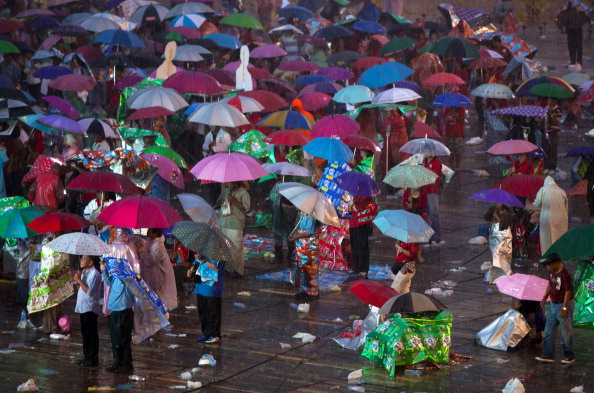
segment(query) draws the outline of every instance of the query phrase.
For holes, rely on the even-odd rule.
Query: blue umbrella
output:
[[[341,26],[331,25],[321,29],[314,34],[315,37],[323,38],[329,40],[338,38],[347,37],[353,34],[351,30]]]
[[[349,103],[351,104],[367,102],[371,102],[375,95],[368,87],[361,85],[352,85],[344,88],[339,91],[334,95],[333,100],[340,103]]]
[[[356,171],[351,171],[342,174],[335,179],[335,181],[338,187],[349,192],[350,194],[368,197],[372,197],[381,193],[379,187],[372,177],[365,173]]]
[[[415,82],[406,80],[402,80],[394,83],[394,87],[399,88],[405,88],[414,91],[420,95],[422,95],[422,90],[420,86]]]
[[[57,26],[61,25],[60,24],[60,22],[56,19],[52,17],[39,17],[37,18],[31,22],[30,26],[34,27],[35,28],[49,28]]]
[[[109,10],[117,7],[126,0],[108,0],[105,4],[105,9]]]
[[[493,188],[495,189],[489,189],[483,190],[469,197],[471,199],[482,200],[480,201],[495,203],[522,208],[524,208],[524,204],[514,195],[502,189]]]
[[[124,30],[118,29],[110,29],[102,32],[95,38],[95,42],[99,42],[113,45],[135,47],[144,48],[144,44],[140,38],[133,33]]]
[[[377,21],[380,15],[380,12],[377,6],[371,2],[366,2],[364,6],[359,12],[356,16],[358,18],[362,20],[373,21]]]
[[[19,117],[18,119],[29,126],[39,130],[43,132],[48,135],[57,136],[59,133],[44,125],[37,123],[38,119],[45,116],[44,114],[36,114],[34,115],[30,115]]]
[[[307,8],[298,6],[287,6],[280,9],[279,14],[283,17],[288,20],[295,18],[299,19],[301,21],[305,21],[315,17],[315,14]]]
[[[242,46],[242,43],[236,38],[230,35],[221,33],[214,33],[203,36],[204,39],[208,39],[214,42],[219,47],[233,50],[238,49]]]
[[[450,93],[437,96],[431,104],[432,106],[447,107],[457,107],[468,106],[472,105],[471,101],[465,96],[461,94],[455,93]]]
[[[337,139],[321,137],[319,138],[315,138],[302,148],[309,154],[315,157],[322,158],[331,161],[347,162],[351,161],[354,156],[353,152],[350,149],[345,143]]]
[[[406,243],[415,243],[428,242],[434,233],[434,231],[424,220],[420,215],[414,214],[402,209],[400,210],[384,210],[380,212],[373,222],[384,235],[391,237]]]
[[[13,89],[15,88],[14,84],[11,79],[4,75],[0,75],[0,88]]]
[[[566,155],[567,156],[572,157],[586,155],[594,155],[594,146],[579,146],[571,149]]]
[[[41,68],[35,72],[33,76],[40,79],[54,79],[60,76],[72,74],[71,70],[65,67],[61,66],[47,66]]]
[[[321,75],[312,74],[308,75],[305,75],[300,77],[295,80],[295,85],[308,85],[327,82],[331,82],[331,79]]]
[[[385,34],[386,32],[385,28],[380,24],[376,22],[364,20],[359,20],[350,29],[357,31],[364,33],[373,34]]]
[[[366,70],[358,79],[357,84],[366,86],[370,88],[375,88],[389,85],[406,78],[414,73],[412,69],[398,62],[388,62],[376,65]]]

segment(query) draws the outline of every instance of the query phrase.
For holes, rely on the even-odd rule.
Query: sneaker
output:
[[[576,63],[575,66],[575,72],[580,72],[582,69],[582,67],[580,63]]]
[[[443,245],[447,242],[445,240],[441,240],[438,244],[439,245]]]
[[[99,363],[97,360],[86,360],[82,362],[79,364],[83,367],[97,367]]]
[[[220,337],[211,337],[204,342],[207,344],[214,344],[222,342]]]
[[[199,336],[196,340],[198,342],[203,342],[207,340],[207,337],[203,334]]]
[[[560,363],[565,364],[571,364],[575,362],[577,360],[574,358],[566,358],[560,361],[562,362]]]
[[[544,357],[540,356],[536,357],[535,356],[535,360],[539,361],[537,362],[548,363],[554,363],[554,359]]]

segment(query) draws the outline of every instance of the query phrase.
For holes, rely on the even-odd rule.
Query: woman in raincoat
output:
[[[540,226],[539,224],[541,254],[544,254],[554,242],[568,230],[568,203],[567,196],[564,190],[559,187],[551,176],[547,176],[542,187],[538,192],[534,201],[534,206],[541,209],[540,216]]]
[[[512,213],[510,209],[503,205],[497,205],[490,208],[484,218],[492,224],[489,230],[489,247],[492,254],[492,266],[502,270],[507,275],[512,274],[511,264],[512,260],[512,234],[511,230],[512,218]],[[491,269],[489,273],[489,283],[493,283],[495,279],[499,277],[499,273],[495,278],[495,270]]]

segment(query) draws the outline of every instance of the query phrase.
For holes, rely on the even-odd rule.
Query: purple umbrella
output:
[[[401,88],[405,88],[413,91],[420,95],[422,95],[422,90],[420,86],[415,82],[406,80],[402,80],[394,83],[394,87]]]
[[[252,58],[271,58],[284,56],[288,53],[283,49],[276,45],[262,45],[255,48],[251,51],[250,56]]]
[[[343,88],[343,86],[337,83],[323,82],[324,83],[319,83],[305,86],[299,93],[298,96],[302,96],[304,94],[317,92],[329,94],[334,94]]]
[[[65,67],[61,66],[47,66],[41,68],[35,72],[33,76],[40,79],[55,79],[60,76],[72,74],[71,70]]]
[[[342,174],[335,179],[335,181],[339,188],[347,191],[353,195],[356,195],[368,197],[372,197],[378,195],[380,191],[379,187],[372,177],[365,173],[356,171],[351,171]]]
[[[316,46],[324,48],[328,48],[328,42],[321,38],[315,36],[307,35],[299,35],[295,38],[300,42],[307,43],[313,46]]]
[[[73,120],[63,116],[55,115],[49,115],[38,119],[37,122],[50,128],[54,130],[78,134],[86,134],[85,130],[80,124]]]
[[[312,71],[316,71],[320,69],[318,65],[312,62],[304,60],[297,60],[293,61],[288,61],[281,64],[278,69],[285,71],[304,72]]]
[[[496,189],[489,189],[483,190],[469,197],[471,199],[482,200],[480,201],[495,203],[522,208],[524,208],[524,206],[520,200],[512,194],[504,190],[495,188]]]
[[[340,81],[349,79],[354,78],[354,74],[351,72],[341,67],[328,67],[320,69],[315,73],[318,75],[325,76],[329,78],[333,81]]]
[[[504,108],[497,109],[492,111],[493,114],[504,115],[526,116],[543,118],[546,117],[548,111],[547,108],[533,105],[527,105],[525,106],[520,106]]]
[[[35,28],[49,28],[57,26],[61,25],[60,24],[60,22],[56,19],[52,17],[48,17],[44,16],[45,17],[39,17],[32,21],[30,25],[31,26]]]
[[[78,120],[80,118],[80,114],[76,108],[69,102],[59,97],[55,96],[46,96],[42,98],[47,102],[53,107],[63,113],[70,118],[74,120]]]
[[[233,72],[234,72],[240,67],[241,63],[240,61],[235,61],[233,62],[228,63],[222,68],[224,71]],[[248,64],[248,70],[254,69],[255,67],[254,65],[250,64]]]

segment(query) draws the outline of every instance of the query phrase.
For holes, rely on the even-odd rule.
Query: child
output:
[[[84,358],[78,362],[82,367],[95,367],[98,365],[99,343],[97,324],[97,319],[101,309],[99,302],[101,290],[101,275],[98,268],[99,264],[98,258],[87,255],[81,256],[80,265],[82,271],[77,271],[73,276],[74,280],[79,284],[79,287],[75,312],[80,313],[81,331],[83,338],[83,348]]]

